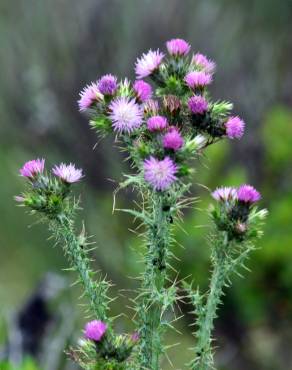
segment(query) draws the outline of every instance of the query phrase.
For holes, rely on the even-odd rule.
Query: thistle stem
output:
[[[196,334],[197,342],[195,349],[196,357],[192,363],[192,370],[207,370],[213,368],[212,337],[212,331],[214,327],[214,321],[216,317],[216,312],[221,300],[221,298],[228,271],[225,262],[225,250],[228,244],[227,238],[219,238],[219,239],[214,247],[213,256],[213,269],[207,301],[203,310],[203,315],[198,320],[199,327]]]
[[[147,235],[147,242],[148,252],[146,256],[146,267],[143,275],[142,290],[142,301],[139,308],[140,324],[141,348],[139,356],[142,369],[159,370],[159,360],[160,356],[163,352],[162,335],[163,330],[161,324],[163,312],[163,297],[165,290],[165,285],[167,274],[166,269],[167,265],[168,249],[170,241],[170,220],[169,209],[163,207],[164,197],[162,193],[153,193],[152,204],[152,216],[151,214],[152,223],[148,226]]]
[[[94,316],[100,320],[107,322],[108,318],[107,314],[109,299],[107,295],[107,291],[109,287],[109,283],[104,280],[95,281],[93,278],[95,274],[90,267],[90,260],[88,256],[88,252],[86,249],[86,245],[82,245],[80,238],[75,234],[73,221],[68,215],[62,214],[51,220],[49,225],[55,236],[57,241],[62,243],[63,249],[72,269],[78,273],[78,281],[83,285],[84,291],[84,295],[88,298],[90,305],[90,309]]]

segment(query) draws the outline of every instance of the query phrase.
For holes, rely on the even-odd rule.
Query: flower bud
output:
[[[244,223],[238,222],[235,227],[235,231],[236,230],[238,234],[243,234],[245,233],[247,229],[247,225]]]
[[[197,151],[201,149],[205,146],[207,142],[207,138],[202,135],[197,135],[196,137],[190,140],[186,140],[185,145],[185,149],[191,153],[195,153]]]
[[[157,101],[150,99],[144,104],[144,111],[145,115],[153,116],[157,116],[158,114],[159,109],[159,105]]]
[[[163,98],[163,105],[164,109],[170,113],[170,114],[174,114],[180,111],[181,105],[180,99],[177,96],[173,95],[168,95]]]

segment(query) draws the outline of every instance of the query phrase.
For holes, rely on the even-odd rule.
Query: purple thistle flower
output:
[[[201,68],[204,72],[211,74],[213,74],[215,71],[216,67],[216,63],[213,61],[209,59],[204,55],[200,53],[196,53],[198,54],[193,55],[192,62],[193,63],[197,66]]]
[[[105,95],[114,95],[117,89],[117,78],[114,76],[110,74],[109,74],[102,76],[98,83],[98,88],[101,93]]]
[[[244,184],[245,185],[242,185],[238,188],[237,193],[238,200],[245,203],[254,203],[260,200],[261,199],[261,195],[253,186]]]
[[[86,86],[79,94],[80,98],[78,102],[79,108],[80,111],[84,111],[91,107],[94,102],[98,101],[103,99],[103,96],[99,90],[97,83],[93,82],[91,84]]]
[[[136,80],[133,87],[138,99],[141,101],[139,102],[144,102],[151,98],[152,94],[152,88],[150,84],[142,80]]]
[[[158,69],[165,55],[158,50],[157,51],[153,51],[150,49],[147,54],[143,53],[142,57],[137,59],[137,61],[135,65],[135,72],[137,76],[138,79],[141,79],[150,75],[157,69]]]
[[[167,149],[172,149],[175,151],[179,150],[183,145],[184,143],[184,141],[181,135],[176,127],[171,127],[171,129],[164,135],[163,140],[163,147]]]
[[[110,118],[112,121],[113,129],[119,133],[130,133],[137,128],[141,126],[142,122],[143,115],[143,111],[137,103],[136,105],[135,99],[131,99],[127,97],[121,97],[112,101],[109,107],[111,111]]]
[[[185,77],[184,79],[187,84],[190,88],[203,87],[210,84],[212,81],[212,75],[209,74],[203,71],[192,71],[194,72],[189,72]]]
[[[236,200],[237,198],[237,192],[236,188],[232,187],[221,187],[219,188],[218,188],[211,194],[214,199],[218,201],[227,201]]]
[[[151,131],[161,131],[165,129],[168,126],[168,122],[166,117],[157,115],[157,116],[150,117],[147,121],[147,128]]]
[[[43,173],[44,169],[45,161],[45,159],[35,159],[37,160],[32,160],[25,163],[21,169],[19,171],[21,175],[21,176],[31,178],[35,177],[38,174]]]
[[[191,45],[184,40],[182,39],[176,38],[178,39],[173,39],[169,41],[166,42],[166,46],[168,51],[170,55],[177,56],[181,56],[186,55],[189,53],[191,46]]]
[[[74,164],[71,164],[67,165],[63,163],[62,162],[59,166],[55,165],[52,170],[53,174],[58,177],[63,181],[66,183],[74,183],[79,181],[83,176],[82,169],[76,169]]]
[[[177,167],[173,160],[166,156],[163,160],[159,160],[151,156],[150,158],[144,161],[144,175],[145,181],[149,183],[155,190],[159,191],[167,190],[177,178],[175,175],[177,171]]]
[[[86,338],[97,342],[101,340],[105,333],[107,329],[107,324],[99,320],[95,320],[88,322],[85,326],[85,336]]]
[[[237,116],[234,117],[230,117],[225,124],[226,129],[226,133],[229,138],[232,139],[236,138],[239,139],[243,136],[244,132],[245,124],[246,123]]]
[[[188,101],[188,106],[192,113],[195,114],[203,114],[207,111],[208,107],[208,103],[207,101],[203,96],[199,95],[193,95]]]

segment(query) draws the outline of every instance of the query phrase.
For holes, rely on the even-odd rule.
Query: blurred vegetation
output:
[[[200,199],[193,210],[186,210],[184,230],[177,228],[178,245],[175,252],[181,261],[173,261],[178,277],[192,275],[197,283],[207,287],[209,267],[209,251],[206,237],[208,220],[205,211],[210,201],[209,193],[200,183],[212,189],[219,185],[238,184],[247,181],[258,187],[263,195],[263,203],[270,211],[264,237],[248,265],[252,272],[244,280],[235,276],[233,288],[227,294],[217,322],[218,354],[217,359],[220,369],[281,370],[292,368],[292,356],[290,348],[292,337],[292,189],[292,142],[292,75],[291,66],[292,44],[292,1],[254,0],[146,0],[142,1],[130,0],[62,0],[19,0],[16,7],[12,1],[2,0],[0,6],[1,75],[0,80],[0,165],[1,169],[0,198],[1,221],[0,226],[0,344],[5,343],[8,335],[7,322],[12,312],[18,311],[46,271],[60,272],[67,265],[61,252],[46,240],[48,234],[42,224],[27,228],[32,222],[22,210],[15,207],[13,196],[22,190],[22,179],[17,176],[18,169],[26,160],[36,157],[46,157],[49,164],[64,161],[72,161],[85,169],[86,177],[79,189],[84,210],[80,216],[97,242],[96,267],[106,272],[116,285],[115,291],[134,288],[136,284],[134,278],[141,267],[137,261],[140,242],[127,228],[133,228],[132,219],[118,213],[112,214],[112,193],[122,174],[130,170],[110,141],[102,142],[93,150],[97,138],[77,110],[78,93],[85,84],[106,72],[134,78],[133,67],[136,57],[149,48],[161,47],[167,39],[175,36],[186,38],[195,49],[207,54],[219,64],[212,92],[214,96],[234,101],[236,113],[241,115],[247,123],[247,135],[238,143],[223,143],[211,148],[202,162],[197,164],[193,190]],[[176,333],[169,333],[169,342],[182,344],[171,349],[174,368],[181,368],[186,359],[184,354],[192,344],[188,304],[180,304],[176,313],[185,312],[187,316],[179,321],[178,328],[183,334],[178,338]],[[81,308],[77,305],[77,292],[71,292],[73,298],[63,293],[60,300],[72,304],[79,318],[71,341],[77,340],[84,321]],[[117,199],[119,207],[131,203],[135,196],[130,192],[120,192]],[[29,360],[23,367],[0,366],[0,370],[37,370]],[[119,303],[112,306],[116,313],[129,304],[122,290]],[[120,330],[132,330],[130,319],[117,320]],[[61,303],[52,302],[51,308],[53,313]],[[63,369],[73,366],[67,361],[59,367]],[[166,360],[162,369],[171,369]]]
[[[23,361],[23,363],[18,366],[15,366],[10,363],[6,362],[0,362],[0,369],[3,370],[39,370],[39,368],[35,362],[36,361],[34,361],[30,359],[27,359]]]

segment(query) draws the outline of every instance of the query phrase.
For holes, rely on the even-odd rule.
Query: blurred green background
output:
[[[248,264],[252,272],[243,279],[235,277],[233,286],[224,299],[216,324],[217,350],[216,360],[220,369],[281,370],[292,369],[292,190],[292,68],[292,0],[252,0],[42,0],[0,1],[0,57],[1,63],[0,86],[0,164],[1,170],[0,195],[0,347],[5,358],[7,340],[13,338],[15,319],[47,271],[61,274],[64,278],[53,298],[48,299],[52,319],[46,333],[50,340],[44,341],[38,359],[42,370],[74,369],[72,363],[63,359],[62,349],[77,339],[85,320],[82,309],[77,303],[78,291],[68,288],[74,277],[60,270],[67,266],[59,248],[54,248],[45,227],[39,224],[29,228],[35,221],[14,205],[13,196],[21,192],[24,182],[18,175],[18,169],[27,160],[37,157],[45,157],[49,165],[63,161],[72,161],[85,170],[86,178],[75,190],[80,193],[84,210],[80,216],[80,226],[83,219],[99,248],[95,253],[96,267],[102,269],[115,284],[114,292],[119,295],[119,303],[113,303],[113,312],[119,314],[121,306],[128,316],[117,321],[119,330],[132,330],[126,290],[135,288],[136,282],[131,277],[136,276],[142,267],[137,262],[140,242],[128,229],[133,227],[131,218],[119,213],[112,214],[112,195],[117,183],[129,169],[122,155],[113,147],[111,139],[103,141],[93,150],[97,140],[94,132],[89,129],[86,118],[79,113],[76,102],[80,88],[103,73],[113,73],[120,77],[134,78],[133,68],[136,58],[150,48],[163,48],[165,41],[173,37],[183,37],[191,43],[194,50],[202,52],[217,62],[218,68],[211,91],[214,98],[231,100],[235,105],[235,110],[247,123],[246,136],[239,142],[222,142],[211,148],[202,162],[197,164],[197,172],[194,176],[194,194],[201,197],[196,209],[185,213],[185,228],[188,234],[176,229],[177,239],[184,249],[177,246],[175,251],[180,260],[174,262],[179,277],[190,275],[203,287],[207,287],[209,268],[209,248],[205,239],[207,222],[206,209],[210,201],[209,192],[197,184],[203,184],[213,189],[218,185],[239,184],[246,181],[256,186],[263,194],[262,206],[268,207],[270,213],[263,238]],[[183,334],[169,333],[168,343],[182,343],[169,351],[174,369],[181,369],[192,353],[187,349],[192,346],[190,306],[181,304],[176,313],[186,312],[186,317],[178,321],[178,328]],[[135,195],[129,191],[118,193],[118,206],[131,206]],[[36,366],[27,360],[25,365],[13,369],[35,370]],[[22,361],[10,348],[9,356],[16,364]],[[162,369],[172,369],[166,359]]]

